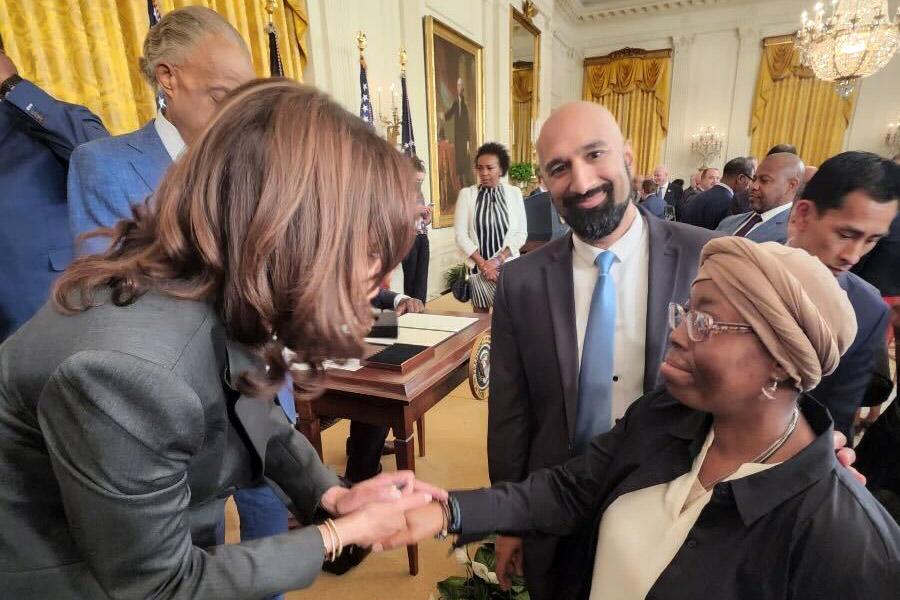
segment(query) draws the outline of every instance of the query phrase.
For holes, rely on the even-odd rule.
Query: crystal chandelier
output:
[[[819,79],[835,82],[839,95],[845,99],[852,93],[857,79],[871,75],[883,68],[895,53],[900,42],[900,8],[897,23],[893,23],[888,15],[888,0],[831,0],[831,15],[826,17],[822,2],[815,4],[812,18],[805,10],[802,14],[802,25],[797,34],[797,45],[801,53],[803,64],[811,69]]]
[[[723,136],[712,126],[704,126],[696,133],[692,135],[691,148],[692,152],[699,156],[702,162],[701,168],[707,168],[713,159],[717,158],[721,154],[723,143]]]
[[[894,122],[889,123],[885,136],[885,144],[890,150],[892,154],[900,154],[900,115]]]

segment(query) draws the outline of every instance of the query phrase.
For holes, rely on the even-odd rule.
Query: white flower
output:
[[[465,566],[469,564],[470,562],[469,558],[466,552],[465,548],[459,547],[461,548],[457,548],[453,551],[453,555],[458,564]]]
[[[487,566],[481,563],[473,561],[471,565],[474,574],[488,583],[499,584],[498,579],[495,573],[488,570]]]

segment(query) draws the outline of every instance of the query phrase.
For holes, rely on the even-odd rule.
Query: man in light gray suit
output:
[[[759,166],[750,187],[749,200],[752,211],[724,218],[716,230],[724,234],[745,237],[757,242],[776,241],[783,244],[787,238],[787,225],[792,204],[802,187],[805,171],[804,164],[796,154],[782,152],[768,155]]]
[[[615,341],[612,350],[612,371],[606,427],[623,414],[630,403],[656,386],[668,338],[667,312],[669,302],[687,300],[702,246],[719,233],[651,217],[633,204],[630,168],[634,157],[611,113],[599,105],[579,101],[560,108],[546,121],[537,144],[542,172],[555,206],[573,231],[508,264],[498,283],[493,316],[488,438],[489,471],[492,482],[520,481],[537,469],[560,464],[577,454],[576,433],[584,404],[579,401],[580,376],[602,360],[585,349],[593,330],[592,299],[600,279],[594,258],[608,250],[615,257],[609,273],[615,284]],[[500,536],[497,541],[498,577],[507,586],[509,571],[524,569],[532,599],[538,600],[561,596],[568,548],[581,547],[552,538],[515,538]]]

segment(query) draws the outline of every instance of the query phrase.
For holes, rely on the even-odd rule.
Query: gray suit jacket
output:
[[[572,457],[578,394],[577,386],[579,369],[575,317],[571,233],[507,264],[498,282],[493,313],[488,432],[489,471],[492,483],[504,481],[519,482],[536,470],[561,464]],[[649,235],[650,254],[646,338],[644,391],[650,391],[658,385],[658,371],[668,343],[667,305],[672,301],[684,302],[689,298],[691,284],[696,274],[700,252],[705,243],[719,234],[707,230],[651,217],[642,212]],[[557,538],[528,539],[525,548],[526,572],[532,599],[539,600],[548,597],[555,584],[550,570]]]
[[[323,545],[319,532],[313,527],[244,544],[212,547],[225,500],[237,488],[257,485],[264,474],[286,495],[299,518],[309,520],[324,491],[340,480],[322,464],[306,439],[294,431],[275,402],[255,399],[234,391],[231,381],[257,364],[248,349],[227,339],[223,326],[210,304],[148,294],[125,308],[107,303],[72,316],[62,316],[48,305],[0,347],[0,586],[4,596],[18,600],[52,598],[72,600],[225,598],[255,600],[276,592],[310,585],[322,567]]]
[[[777,214],[766,222],[762,223],[748,234],[746,238],[759,243],[770,241],[775,241],[782,244],[786,243],[787,237],[787,225],[791,211],[787,209]],[[716,231],[728,235],[732,235],[751,214],[751,211],[746,213],[730,216],[724,219],[719,225]]]

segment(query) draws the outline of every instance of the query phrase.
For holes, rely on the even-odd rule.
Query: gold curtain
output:
[[[148,26],[147,4],[144,0],[0,0],[0,31],[5,47],[21,74],[61,100],[85,105],[102,118],[105,125],[114,135],[136,130],[154,115],[155,109],[153,93],[139,72],[138,63]],[[261,76],[269,76],[268,42],[265,28],[268,21],[264,0],[158,0],[161,14],[192,4],[209,6],[232,23],[248,43],[256,73]],[[282,0],[275,11],[274,22],[278,33],[280,53],[286,76],[301,80],[306,60],[305,36],[308,25],[305,0]]]
[[[845,100],[837,94],[833,83],[818,80],[811,70],[801,66],[799,53],[789,36],[765,39],[755,94],[750,127],[752,155],[762,157],[775,144],[788,143],[796,146],[801,157],[807,165],[817,165],[842,150],[845,133],[853,113],[857,91]]]
[[[534,71],[532,65],[514,68],[512,82],[513,112],[513,124],[512,161],[516,163],[522,162],[533,163],[532,152],[533,90],[533,81]]]
[[[583,99],[601,104],[610,110],[618,122],[625,138],[631,141],[635,159],[633,169],[635,173],[649,174],[659,161],[662,144],[667,134],[670,94],[671,50],[649,51],[626,49],[603,57],[585,59],[584,71]]]

